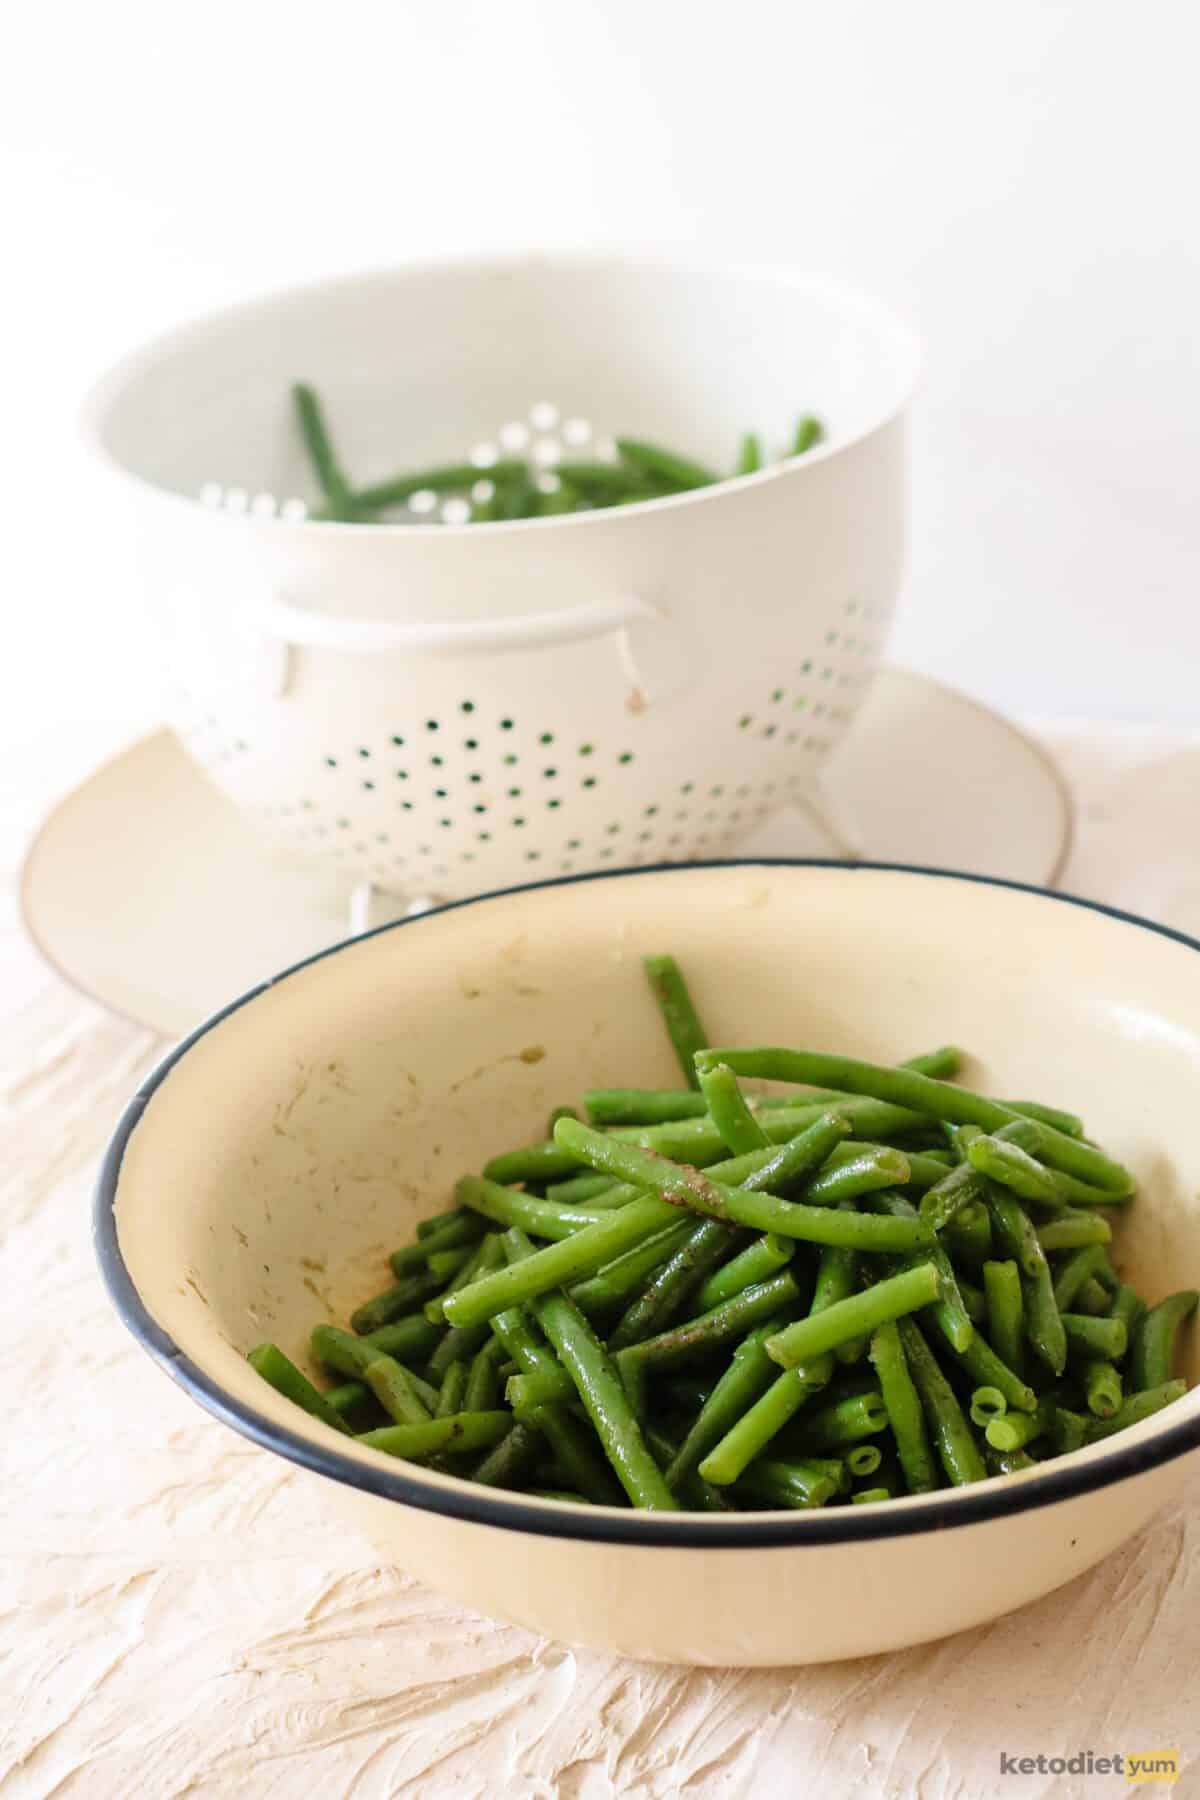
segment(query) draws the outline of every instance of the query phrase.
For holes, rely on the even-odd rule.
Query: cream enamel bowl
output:
[[[667,948],[684,963],[707,1025],[723,1041],[807,1042],[889,1061],[948,1040],[968,1047],[973,1085],[1042,1096],[1082,1112],[1143,1185],[1122,1253],[1133,1279],[1152,1297],[1200,1278],[1200,954],[1200,944],[1131,918],[1037,890],[943,873],[885,867],[758,862],[645,870],[557,882],[463,902],[339,946],[245,996],[175,1049],[129,1106],[110,1148],[98,1192],[96,1228],[103,1271],[120,1313],[147,1350],[205,1408],[252,1440],[324,1478],[331,1511],[352,1514],[385,1557],[467,1604],[557,1637],[645,1658],[697,1664],[770,1665],[834,1659],[899,1648],[988,1620],[1069,1581],[1139,1529],[1184,1480],[1186,1455],[1200,1445],[1200,1389],[1131,1432],[1025,1474],[919,1498],[802,1514],[650,1515],[540,1501],[472,1485],[355,1447],[278,1398],[244,1363],[246,1349],[268,1336],[303,1360],[308,1331],[326,1309],[340,1318],[385,1275],[384,1258],[421,1215],[444,1206],[452,1179],[501,1148],[541,1134],[549,1107],[595,1084],[677,1080],[637,958]]]

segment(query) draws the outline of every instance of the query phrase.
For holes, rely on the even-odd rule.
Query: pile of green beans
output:
[[[1027,1471],[1141,1422],[1187,1391],[1174,1372],[1175,1340],[1198,1304],[1190,1288],[1148,1305],[1116,1269],[1112,1221],[1134,1196],[1133,1178],[1089,1138],[1077,1116],[1038,1102],[993,1100],[955,1083],[962,1056],[948,1046],[892,1068],[807,1050],[711,1048],[681,971],[670,956],[649,956],[644,969],[686,1084],[681,1090],[596,1089],[584,1096],[585,1123],[569,1105],[553,1109],[547,1140],[504,1153],[458,1183],[453,1207],[427,1219],[390,1259],[393,1283],[352,1312],[349,1331],[323,1321],[311,1333],[310,1360],[333,1383],[322,1388],[272,1343],[258,1345],[248,1360],[272,1387],[328,1427],[372,1448],[488,1485],[595,1505],[723,1511],[867,1504]],[[797,1085],[804,1091],[783,1097],[742,1088],[743,1078]]]
[[[628,437],[616,438],[616,460],[564,461],[549,470],[537,470],[523,459],[503,459],[483,468],[469,462],[425,468],[361,488],[352,486],[336,453],[321,403],[311,385],[295,384],[291,392],[295,417],[324,502],[316,518],[347,523],[372,523],[421,492],[462,499],[469,507],[468,522],[496,522],[609,508],[682,493],[755,472],[765,466],[760,437],[750,433],[742,438],[734,468],[724,473],[652,443]],[[785,457],[802,456],[825,439],[821,421],[808,414],[799,419]],[[471,493],[482,480],[490,484],[490,497],[480,500]]]

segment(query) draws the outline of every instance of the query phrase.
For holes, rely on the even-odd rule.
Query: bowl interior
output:
[[[367,484],[411,467],[455,460],[545,399],[607,433],[652,436],[728,468],[743,430],[763,431],[774,455],[786,446],[798,416],[812,410],[828,421],[837,441],[860,436],[902,407],[916,372],[912,336],[877,304],[842,288],[775,274],[703,270],[617,258],[534,257],[416,268],[314,286],[232,309],[157,341],[117,370],[98,395],[92,414],[101,443],[118,464],[154,484],[192,496],[208,481],[316,500],[290,410],[289,387],[299,379],[313,382],[326,403],[337,442],[354,480]]]
[[[120,1251],[145,1304],[177,1346],[240,1403],[319,1442],[333,1437],[274,1397],[242,1360],[253,1343],[272,1337],[301,1362],[313,1324],[345,1315],[388,1281],[387,1252],[410,1238],[416,1219],[447,1205],[453,1180],[499,1150],[543,1135],[548,1111],[592,1085],[679,1082],[637,959],[664,949],[680,957],[715,1041],[802,1043],[893,1061],[953,1040],[969,1050],[968,1080],[996,1094],[1044,1099],[1082,1112],[1093,1133],[1136,1170],[1143,1192],[1118,1232],[1117,1259],[1150,1298],[1200,1279],[1200,1140],[1193,1126],[1200,1067],[1200,955],[1184,942],[1080,905],[968,878],[814,865],[735,864],[650,871],[566,882],[463,904],[349,944],[262,990],[200,1034],[154,1092],[124,1151],[115,1203]],[[1193,1331],[1189,1376],[1200,1376]]]

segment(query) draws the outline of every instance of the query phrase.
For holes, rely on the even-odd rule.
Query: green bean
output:
[[[442,1226],[454,1220],[460,1220],[464,1216],[456,1206],[419,1221],[415,1227],[417,1240],[425,1239],[440,1230]]]
[[[1022,1450],[1007,1453],[994,1451],[990,1446],[985,1446],[985,1461],[990,1472],[994,1475],[1009,1476],[1037,1466],[1035,1458],[1026,1451]]]
[[[1026,1338],[1033,1350],[1055,1375],[1061,1375],[1065,1367],[1068,1347],[1065,1327],[1054,1298],[1053,1281],[1048,1265],[1044,1265],[1035,1276],[1022,1278]]]
[[[699,1090],[616,1088],[589,1089],[584,1096],[585,1113],[590,1123],[598,1127],[669,1124],[690,1118],[707,1117],[708,1107],[703,1094]]]
[[[820,421],[812,415],[801,417],[796,427],[789,455],[795,457],[802,455],[822,441],[824,437],[824,431]]]
[[[428,1321],[422,1313],[415,1313],[383,1327],[360,1340],[362,1344],[391,1355],[406,1364],[423,1361],[429,1353],[434,1351],[443,1336],[442,1329]],[[351,1334],[342,1334],[353,1340]]]
[[[987,1304],[983,1291],[964,1277],[955,1276],[964,1308],[971,1324],[977,1329],[984,1327],[987,1321]]]
[[[539,1198],[496,1183],[484,1177],[465,1176],[456,1184],[456,1194],[463,1205],[506,1227],[516,1225],[532,1235],[559,1242],[604,1217],[609,1208],[594,1212],[581,1204],[563,1204]],[[460,1281],[455,1287],[468,1285]]]
[[[935,1239],[932,1245],[913,1254],[902,1266],[909,1267],[926,1260],[933,1264],[938,1276],[939,1288],[938,1296],[929,1310],[929,1318],[953,1349],[962,1349],[971,1343],[975,1333],[949,1259],[940,1243]],[[903,1194],[884,1193],[873,1196],[873,1203],[893,1217],[917,1220],[920,1215]]]
[[[442,1293],[425,1306],[426,1317],[437,1323],[445,1323],[445,1303],[450,1297],[482,1276],[501,1267],[504,1261],[498,1233],[489,1233],[479,1243],[465,1265],[453,1276]],[[460,1189],[465,1189],[467,1183],[459,1182]]]
[[[1093,1275],[1084,1282],[1076,1296],[1073,1304],[1075,1311],[1093,1316],[1108,1315],[1110,1307],[1110,1297],[1103,1285]]]
[[[543,1447],[543,1438],[537,1427],[519,1422],[513,1423],[506,1436],[499,1441],[472,1473],[470,1479],[481,1485],[509,1488],[518,1487],[524,1477],[534,1465]]]
[[[546,1186],[544,1197],[547,1201],[558,1205],[588,1203],[603,1195],[610,1193],[617,1184],[609,1177],[596,1175],[590,1172],[584,1175],[568,1178]]]
[[[801,1204],[716,1182],[695,1168],[686,1167],[571,1121],[562,1121],[557,1128],[558,1141],[576,1151],[595,1167],[650,1188],[672,1204],[683,1205],[726,1222],[818,1243],[839,1243],[870,1250],[906,1250],[927,1243],[932,1235],[917,1220],[881,1218],[831,1211],[832,1200],[846,1193],[863,1192],[898,1179],[903,1180],[907,1165],[901,1152],[880,1149],[832,1171],[830,1183],[820,1175],[822,1205]],[[623,1208],[615,1217],[625,1218],[632,1208]]]
[[[643,956],[643,967],[663,1019],[664,1024],[689,1088],[699,1089],[699,1078],[695,1063],[695,1055],[708,1041],[685,980],[674,958],[669,955]]]
[[[1128,1185],[1121,1193],[1081,1178],[1055,1165],[1053,1175],[1058,1200],[1047,1204],[1090,1206],[1123,1204],[1133,1197],[1135,1188],[1132,1177],[1128,1177]],[[999,1141],[1014,1144],[1043,1164],[1053,1161],[1053,1154],[1047,1155],[1048,1128],[1031,1118],[1016,1116],[992,1135]],[[1058,1135],[1050,1132],[1052,1138]]]
[[[767,1390],[731,1427],[699,1464],[700,1476],[718,1486],[727,1486],[735,1482],[807,1400],[828,1383],[832,1372],[832,1361],[827,1355],[778,1375]]]
[[[906,1060],[900,1067],[938,1079],[951,1079],[959,1073],[963,1058],[963,1052],[960,1047],[951,1044],[940,1046],[934,1050]]]
[[[473,1214],[456,1209],[425,1233],[418,1224],[416,1241],[392,1253],[388,1260],[397,1279],[417,1271],[429,1263],[430,1256],[473,1244],[482,1237],[486,1228]]]
[[[986,1201],[994,1232],[1007,1256],[1015,1260],[1024,1276],[1036,1277],[1047,1269],[1046,1257],[1034,1228],[1023,1206],[1013,1194],[1000,1187],[988,1186]]]
[[[786,1266],[795,1253],[795,1241],[769,1234],[757,1238],[745,1249],[708,1277],[695,1295],[696,1313],[707,1312],[757,1282],[764,1280]]]
[[[1049,1126],[1063,1134],[1081,1140],[1085,1136],[1083,1121],[1075,1114],[1036,1102],[1028,1101],[1006,1100],[1001,1103],[1012,1112]]]
[[[581,499],[591,504],[600,506],[629,503],[634,500],[652,498],[663,492],[661,485],[640,477],[626,466],[595,460],[574,460],[557,464],[555,470],[561,481]]]
[[[1051,1407],[1051,1432],[1056,1454],[1061,1455],[1068,1454],[1083,1447],[1088,1440],[1090,1429],[1090,1420],[1072,1409],[1056,1404]]]
[[[292,387],[292,398],[300,429],[331,518],[344,522],[352,520],[357,516],[348,483],[334,452],[317,395],[311,387],[301,382]]]
[[[1089,1430],[1088,1442],[1100,1440],[1139,1423],[1184,1396],[1188,1390],[1186,1380],[1176,1378],[1150,1388],[1143,1389],[1128,1396],[1116,1413],[1107,1419],[1099,1419],[1093,1422]]]
[[[778,1376],[778,1370],[766,1352],[765,1344],[783,1322],[777,1318],[750,1332],[733,1353],[732,1360],[701,1407],[666,1474],[669,1485],[676,1487],[726,1434]]]
[[[458,1249],[432,1252],[428,1259],[428,1267],[431,1276],[440,1282],[449,1281],[468,1260],[471,1254],[469,1246]]]
[[[700,464],[655,445],[636,439],[617,437],[616,443],[617,450],[625,463],[635,470],[636,475],[681,491],[714,484],[721,479],[716,473]]]
[[[618,1351],[618,1363],[658,1367],[690,1360],[697,1354],[720,1346],[770,1317],[799,1298],[799,1290],[790,1272],[783,1271],[738,1293],[709,1312]]]
[[[946,1175],[923,1194],[920,1204],[920,1217],[935,1231],[943,1231],[963,1206],[974,1203],[983,1197],[983,1187],[978,1175],[968,1163],[960,1163],[948,1171]]]
[[[658,1270],[681,1249],[688,1239],[693,1227],[690,1218],[677,1218],[675,1224],[665,1226],[620,1256],[604,1264],[594,1276],[571,1285],[567,1292],[587,1317],[607,1315],[627,1304],[642,1291]]]
[[[499,1365],[506,1359],[507,1351],[503,1341],[497,1336],[491,1336],[479,1349],[471,1363],[464,1397],[463,1410],[471,1412],[492,1410],[501,1401],[502,1385],[499,1374]]]
[[[924,1129],[928,1122],[919,1114],[868,1098],[854,1097],[845,1100],[800,1102],[794,1105],[760,1109],[758,1118],[771,1143],[784,1143],[819,1118],[828,1116],[833,1105],[837,1116],[847,1121],[855,1138],[887,1141],[905,1133]],[[697,1167],[705,1167],[725,1157],[725,1146],[708,1116],[649,1126],[613,1127],[612,1134],[617,1141],[637,1143],[641,1147]],[[935,1181],[945,1171],[939,1169]],[[538,1178],[531,1172],[528,1178]]]
[[[821,1507],[838,1491],[838,1479],[819,1463],[811,1459],[795,1459],[784,1462],[768,1459],[755,1463],[742,1480],[740,1487],[747,1495],[775,1507],[805,1510]]]
[[[434,1410],[434,1416],[441,1417],[449,1416],[463,1410],[463,1400],[465,1393],[469,1366],[465,1361],[456,1360],[451,1363],[443,1376],[437,1404]]]
[[[712,1178],[756,1192],[768,1192],[784,1195],[818,1171],[831,1174],[834,1168],[846,1167],[856,1160],[857,1150],[842,1144],[850,1130],[849,1123],[835,1113],[821,1113],[808,1125],[780,1145],[771,1147],[755,1167],[741,1174],[740,1163],[749,1157],[715,1165],[710,1171]],[[838,1154],[844,1147],[849,1154],[839,1159]]]
[[[545,1405],[533,1410],[527,1417],[552,1445],[556,1461],[568,1482],[591,1504],[617,1506],[624,1504],[624,1496],[603,1458],[596,1453],[594,1436],[588,1426],[576,1418],[563,1405]]]
[[[602,1265],[672,1223],[672,1212],[665,1202],[647,1197],[607,1214],[567,1238],[547,1246],[525,1260],[496,1270],[446,1298],[445,1309],[448,1320],[456,1327],[482,1323],[504,1308],[522,1304],[538,1295],[594,1272]],[[570,1121],[561,1121],[558,1131],[587,1129]]]
[[[992,1231],[989,1213],[983,1200],[962,1207],[944,1229],[942,1240],[950,1256],[974,1271],[981,1271],[984,1263],[992,1255]]]
[[[782,1081],[807,1082],[864,1094],[951,1122],[979,1124],[990,1133],[1010,1122],[1015,1115],[1002,1105],[963,1088],[905,1069],[892,1069],[836,1055],[771,1048],[742,1050],[714,1048],[699,1052],[698,1067],[724,1062],[738,1074]],[[1038,1126],[1044,1160],[1103,1189],[1125,1196],[1133,1191],[1132,1176],[1098,1149],[1043,1126]]]
[[[395,477],[353,493],[352,499],[357,512],[377,512],[402,503],[418,492],[450,493],[468,489],[483,476],[499,487],[520,482],[522,477],[528,477],[527,465],[521,461],[500,460],[485,470],[470,463],[442,465]]]
[[[845,1460],[850,1474],[855,1477],[861,1478],[875,1474],[879,1470],[883,1460],[883,1454],[878,1445],[861,1442],[852,1446],[847,1452]]]
[[[871,1390],[834,1400],[812,1412],[805,1412],[794,1424],[788,1435],[788,1448],[818,1454],[839,1449],[886,1430],[890,1421],[881,1391]]]
[[[431,1417],[430,1410],[418,1393],[408,1370],[393,1358],[376,1353],[362,1370],[364,1379],[387,1414],[396,1424],[418,1424]]]
[[[1192,1288],[1172,1294],[1142,1314],[1134,1327],[1132,1353],[1129,1372],[1130,1384],[1134,1392],[1158,1388],[1169,1382],[1175,1341],[1180,1328],[1195,1312],[1200,1295]]]
[[[870,1341],[870,1357],[883,1397],[907,1488],[912,1493],[928,1492],[937,1486],[937,1477],[919,1396],[910,1374],[898,1326],[893,1320],[877,1328]]]
[[[526,1372],[555,1370],[558,1366],[555,1355],[536,1332],[523,1308],[510,1308],[496,1314],[491,1321],[491,1329],[519,1369]]]
[[[1057,1206],[1062,1203],[1060,1191],[1053,1174],[1015,1143],[991,1136],[983,1135],[971,1142],[967,1150],[967,1165],[977,1173],[1009,1189],[1022,1200]]]
[[[460,1453],[489,1448],[506,1436],[512,1425],[512,1417],[507,1411],[491,1411],[480,1413],[460,1413],[415,1424],[387,1426],[359,1435],[356,1442],[411,1461],[425,1461],[442,1452]]]
[[[1069,1352],[1083,1359],[1119,1360],[1124,1356],[1128,1345],[1128,1333],[1123,1322],[1107,1317],[1103,1318],[1064,1312],[1061,1317]]]
[[[1100,1214],[1065,1211],[1037,1227],[1037,1235],[1044,1251],[1048,1253],[1079,1249],[1094,1245],[1103,1246],[1111,1242],[1112,1232],[1109,1222]]]
[[[1130,1344],[1136,1347],[1137,1337],[1136,1326],[1145,1309],[1145,1305],[1140,1296],[1131,1286],[1121,1283],[1114,1290],[1108,1313],[1109,1317],[1120,1319],[1126,1326]]]
[[[1025,1328],[1019,1267],[1015,1260],[989,1261],[982,1266],[987,1312],[988,1337],[996,1353],[1018,1378],[1023,1374],[1025,1360],[1024,1350]]]
[[[856,1504],[871,1504],[883,1502],[893,1498],[893,1492],[891,1488],[885,1485],[865,1487],[856,1490],[851,1496],[851,1503]]]
[[[427,1271],[406,1277],[358,1307],[351,1315],[350,1323],[353,1331],[360,1336],[366,1336],[383,1326],[415,1311],[428,1296],[440,1287],[440,1282]]]
[[[1003,1416],[1008,1411],[1008,1402],[1001,1390],[993,1386],[983,1385],[973,1390],[970,1402],[970,1420],[978,1428],[984,1428],[992,1419]]]
[[[795,1367],[852,1338],[871,1333],[880,1324],[902,1316],[934,1301],[939,1293],[939,1275],[931,1262],[925,1262],[892,1276],[859,1293],[787,1326],[767,1343],[768,1354],[783,1367]]]
[[[969,1424],[949,1383],[940,1369],[919,1328],[911,1318],[905,1318],[899,1322],[899,1332],[909,1373],[920,1397],[926,1420],[945,1473],[953,1485],[963,1485],[986,1478],[985,1466]]]
[[[634,1507],[673,1511],[677,1504],[645,1442],[617,1372],[609,1356],[578,1308],[564,1294],[543,1294],[532,1302],[537,1319],[569,1372],[609,1460]],[[518,1270],[525,1264],[510,1265]]]
[[[741,1155],[768,1146],[769,1140],[747,1104],[735,1075],[726,1066],[718,1064],[706,1070],[700,1077],[700,1087],[713,1123],[732,1155]]]
[[[741,438],[738,455],[734,471],[734,476],[743,476],[759,471],[763,465],[763,460],[761,442],[757,434],[747,433]]]
[[[953,1353],[974,1383],[998,1389],[1004,1396],[1009,1407],[1022,1411],[1033,1411],[1038,1398],[1034,1390],[1002,1360],[985,1340],[977,1335],[965,1349]]]
[[[1079,1291],[1105,1258],[1104,1246],[1098,1242],[1076,1249],[1060,1266],[1054,1280],[1055,1301],[1061,1313],[1071,1310]]]
[[[380,1358],[394,1365],[400,1365],[401,1357],[412,1341],[407,1333],[397,1343],[397,1327],[387,1327],[372,1336],[360,1337],[328,1325],[320,1325],[313,1330],[310,1341],[313,1356],[326,1367],[365,1382],[370,1364]],[[426,1401],[428,1396],[427,1384],[420,1382],[416,1389]],[[394,1350],[388,1350],[384,1332],[390,1332]],[[410,1371],[404,1370],[410,1382],[418,1380]]]
[[[1042,1399],[1033,1412],[1011,1413],[991,1420],[986,1427],[987,1442],[996,1450],[1010,1452],[1021,1449],[1049,1429],[1053,1419],[1054,1407],[1048,1399]]]
[[[736,1231],[715,1221],[702,1220],[691,1228],[677,1251],[657,1270],[641,1293],[631,1304],[608,1336],[608,1348],[613,1352],[651,1336],[668,1325],[708,1273],[736,1240]],[[789,1260],[793,1250],[790,1244],[786,1255],[769,1262],[762,1272],[769,1274]],[[698,1302],[697,1311],[710,1310]]]
[[[361,1408],[368,1406],[376,1412],[374,1397],[360,1380],[348,1380],[324,1391],[322,1396],[326,1403],[345,1420]]]
[[[340,1433],[349,1433],[349,1427],[339,1412],[290,1359],[274,1343],[264,1342],[247,1353],[247,1360],[260,1376],[279,1393],[313,1417]]]
[[[1123,1386],[1121,1374],[1111,1361],[1096,1359],[1087,1364],[1084,1373],[1084,1385],[1088,1411],[1095,1417],[1108,1418],[1114,1415],[1122,1404],[1123,1396]]]

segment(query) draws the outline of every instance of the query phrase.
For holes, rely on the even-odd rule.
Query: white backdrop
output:
[[[639,0],[459,0],[459,4],[213,0],[195,9],[112,0],[103,7],[24,7],[8,35],[0,105],[6,257],[3,403],[4,605],[21,647],[0,659],[0,740],[35,753],[64,728],[152,716],[155,698],[125,577],[121,533],[72,431],[77,400],[96,372],[139,337],[213,305],[295,280],[444,251],[538,245],[651,244],[796,263],[860,279],[914,317],[928,339],[927,371],[914,424],[913,550],[894,654],[1016,712],[1198,721],[1200,514],[1196,499],[1200,404],[1196,73],[1200,15],[1189,0],[1016,0],[992,9],[945,0],[743,0],[734,7]]]

